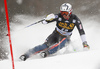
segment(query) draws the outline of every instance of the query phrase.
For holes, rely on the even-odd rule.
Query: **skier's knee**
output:
[[[44,44],[34,47],[34,50],[35,52],[46,49],[47,47],[47,45],[45,44]]]
[[[34,46],[34,51],[36,52],[40,50],[40,46],[36,46],[35,48]]]

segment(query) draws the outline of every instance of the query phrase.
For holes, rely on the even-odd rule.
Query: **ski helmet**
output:
[[[68,3],[63,3],[60,7],[61,14],[63,15],[64,14],[68,15],[69,13],[71,16],[72,10],[72,5]]]

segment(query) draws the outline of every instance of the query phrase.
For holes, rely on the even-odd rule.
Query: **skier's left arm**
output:
[[[76,25],[77,28],[79,32],[81,39],[83,43],[83,47],[86,48],[90,49],[88,48],[90,48],[87,42],[85,32],[83,28],[83,26],[80,20],[80,19],[77,18]]]

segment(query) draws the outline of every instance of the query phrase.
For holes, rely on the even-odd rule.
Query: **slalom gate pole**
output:
[[[9,21],[8,11],[7,6],[7,2],[8,1],[4,0],[5,10],[6,18],[7,24],[8,34],[9,38],[10,50],[12,62],[12,68],[15,69],[14,62],[13,53],[11,40],[10,30]]]

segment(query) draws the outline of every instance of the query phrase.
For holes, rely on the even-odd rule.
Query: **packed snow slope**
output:
[[[21,61],[19,60],[19,56],[21,55],[31,48],[32,48],[38,45],[43,43],[47,37],[47,36],[51,34],[55,28],[56,23],[54,22],[53,22],[49,24],[45,24],[45,25],[41,23],[37,24],[27,28],[23,28],[37,21],[42,19],[43,17],[36,18],[32,16],[22,15],[16,15],[11,23],[11,35],[13,50],[15,65],[15,69],[34,69],[34,68],[38,69],[42,68],[43,69],[100,69],[100,48],[99,39],[100,31],[99,29],[100,25],[98,21],[94,20],[95,17],[93,17],[86,19],[82,17],[81,21],[82,21],[84,29],[85,30],[88,43],[90,46],[90,50],[88,51],[83,51],[82,43],[80,37],[79,33],[78,32],[76,27],[74,31],[73,30],[73,34],[71,38],[71,43],[66,46],[66,47],[59,51],[55,54],[49,57],[45,58],[41,58],[39,54],[35,55],[32,56],[32,57],[25,61]],[[5,60],[0,62],[0,69],[11,69],[11,59],[9,54],[9,60]],[[20,24],[20,25],[18,24],[19,22]]]

